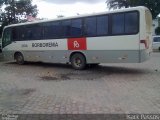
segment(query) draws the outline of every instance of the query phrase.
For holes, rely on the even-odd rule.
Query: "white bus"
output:
[[[152,17],[150,12],[147,8],[143,7],[134,7],[130,8],[112,11],[80,16],[64,18],[60,18],[52,20],[25,23],[10,25],[5,28],[3,32],[2,45],[2,49],[5,59],[10,60],[16,60],[17,64],[22,64],[26,61],[37,61],[53,63],[70,63],[74,69],[84,69],[87,64],[94,65],[92,64],[107,63],[140,63],[146,61],[149,57],[152,50],[152,37],[151,33],[152,23]]]

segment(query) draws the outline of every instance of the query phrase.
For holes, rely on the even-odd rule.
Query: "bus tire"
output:
[[[20,65],[24,64],[24,58],[22,54],[23,53],[16,53],[15,56],[16,63]]]
[[[159,50],[160,52],[160,48],[159,46]]]
[[[71,64],[74,69],[78,70],[82,70],[86,68],[86,59],[84,55],[80,53],[76,53],[72,55],[71,58]]]

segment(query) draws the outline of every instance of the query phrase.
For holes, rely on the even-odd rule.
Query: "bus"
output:
[[[10,25],[4,28],[3,32],[2,43],[2,48],[4,59],[9,60],[15,60],[19,64],[24,64],[25,61],[41,62],[54,63],[67,63],[71,64],[74,69],[80,70],[84,69],[88,65],[96,65],[102,63],[140,63],[145,61],[149,59],[152,51],[152,16],[149,10],[146,7],[140,6],[138,7],[128,8],[117,10],[111,11],[71,17],[59,18],[52,20],[39,21],[24,23]]]

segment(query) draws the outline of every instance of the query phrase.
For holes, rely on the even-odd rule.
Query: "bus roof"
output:
[[[59,18],[47,20],[41,20],[32,22],[28,22],[15,24],[10,25],[6,26],[5,27],[5,28],[17,26],[30,25],[30,24],[43,23],[47,22],[56,21],[70,19],[78,18],[85,17],[100,15],[113,13],[124,12],[136,10],[144,10],[149,9],[143,6],[139,6],[137,7],[132,7],[128,8],[118,9],[115,10],[102,12],[89,14],[80,15],[76,16],[66,17]]]

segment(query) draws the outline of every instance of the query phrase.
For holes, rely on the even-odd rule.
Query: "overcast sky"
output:
[[[38,17],[49,18],[55,18],[58,16],[56,15],[73,16],[79,14],[95,13],[98,12],[107,11],[107,8],[105,2],[107,0],[33,0],[33,4],[37,4],[39,11]]]

